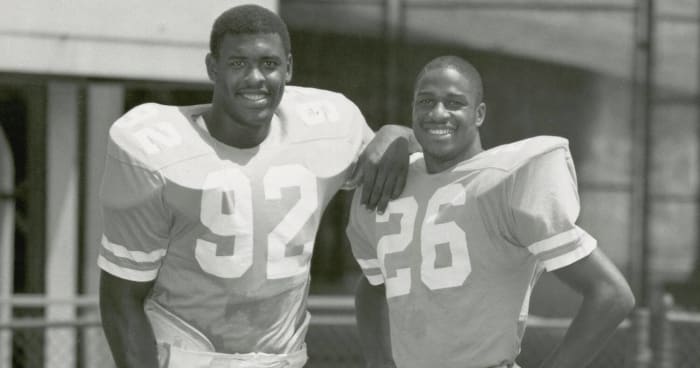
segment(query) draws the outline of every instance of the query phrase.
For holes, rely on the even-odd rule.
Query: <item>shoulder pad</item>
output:
[[[297,141],[311,140],[329,138],[345,138],[358,131],[359,124],[366,124],[358,107],[342,94],[320,89],[291,86],[287,86],[281,103],[278,112],[284,128],[292,140]]]
[[[206,106],[202,105],[185,107],[169,106],[152,103],[148,103],[134,107],[113,124],[109,132],[109,140],[108,153],[116,158],[125,162],[130,162],[147,168],[156,169],[195,154],[199,154],[203,149],[202,145],[191,142],[193,138],[199,137],[188,116],[203,112]],[[180,149],[187,146],[186,150]]]
[[[483,169],[495,169],[509,172],[514,171],[536,158],[547,153],[560,149],[564,149],[568,154],[569,148],[567,139],[561,137],[549,136],[538,136],[495,147],[483,152],[473,160],[469,160],[463,164],[456,167],[454,171],[467,171]]]

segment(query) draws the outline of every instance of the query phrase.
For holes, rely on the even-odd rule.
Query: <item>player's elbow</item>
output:
[[[598,298],[605,306],[605,308],[612,319],[621,321],[628,316],[636,304],[635,297],[629,285],[625,282],[620,282],[606,285],[599,289]]]
[[[629,285],[626,282],[619,292],[619,297],[620,301],[618,303],[624,315],[626,316],[632,311],[636,304],[636,300],[634,295]]]

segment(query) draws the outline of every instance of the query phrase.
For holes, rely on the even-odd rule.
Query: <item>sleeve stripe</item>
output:
[[[383,275],[379,274],[381,275],[376,275],[372,276],[368,275],[365,275],[369,283],[374,286],[380,285],[384,283],[384,279]]]
[[[379,285],[384,283],[384,276],[379,265],[379,261],[376,259],[362,259],[356,258],[357,263],[360,265],[365,276],[371,285]]]
[[[105,271],[118,277],[129,280],[133,281],[142,282],[146,282],[154,280],[157,276],[158,272],[158,269],[147,271],[140,271],[121,267],[111,262],[102,256],[100,255],[97,262],[99,267]]]
[[[557,234],[551,237],[537,242],[527,247],[530,252],[535,255],[552,250],[561,246],[569,244],[575,241],[580,237],[583,232],[580,228],[574,226],[574,228],[565,232]]]
[[[361,259],[357,258],[356,260],[362,269],[364,270],[379,269],[379,261],[376,259]]]
[[[547,271],[549,272],[568,266],[589,255],[597,246],[597,242],[594,238],[587,234],[582,237],[580,245],[573,250],[564,254],[554,257],[554,258],[542,260],[542,263]]]
[[[117,257],[129,259],[139,263],[154,262],[158,262],[166,255],[166,249],[160,249],[149,252],[135,251],[131,251],[121,245],[110,242],[103,234],[101,242],[102,246]]]

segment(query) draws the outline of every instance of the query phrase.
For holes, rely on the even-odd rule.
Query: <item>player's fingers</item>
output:
[[[384,186],[385,190],[380,197],[377,204],[377,211],[379,214],[383,214],[387,208],[388,204],[391,200],[391,191],[385,188],[390,188],[388,187],[390,186],[386,185]]]
[[[371,193],[366,204],[366,208],[373,210],[376,208],[379,201],[383,193],[385,186],[386,178],[387,180],[386,170],[383,170],[378,167],[377,168],[373,185],[371,187]],[[370,188],[369,186],[365,188]]]
[[[393,186],[391,194],[391,199],[395,199],[399,197],[405,188],[407,175],[407,171],[408,170],[404,169],[399,174],[393,184]]]
[[[376,174],[376,170],[367,170],[364,166],[359,169],[362,171],[362,176],[361,180],[363,188],[361,200],[361,204],[366,206],[372,193],[373,188]]]
[[[384,185],[380,194],[377,204],[377,210],[379,213],[383,213],[392,197],[396,183],[400,176],[397,170],[392,170],[387,176],[385,180]]]

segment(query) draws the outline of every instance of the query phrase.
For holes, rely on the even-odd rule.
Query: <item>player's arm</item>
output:
[[[590,255],[566,267],[553,271],[555,276],[583,296],[582,302],[562,342],[548,357],[540,368],[567,367],[586,367],[603,347],[616,328],[629,313],[635,304],[634,297],[628,284],[616,266],[599,250],[595,249]]]
[[[359,158],[351,183],[364,186],[361,203],[370,209],[376,209],[381,212],[385,210],[389,201],[398,197],[401,193],[406,183],[410,153],[420,151],[420,147],[410,128],[398,125],[385,125],[377,131],[374,137],[365,148]]]
[[[110,130],[110,137],[100,193],[104,231],[97,263],[101,270],[99,295],[103,328],[116,363],[118,367],[158,367],[157,349],[153,331],[144,311],[144,300],[152,288],[167,250],[169,240],[168,235],[171,219],[162,199],[163,177],[148,165],[148,155],[143,155],[130,129],[131,125],[124,126],[119,120]]]
[[[101,270],[100,287],[100,309],[103,328],[117,366],[121,368],[136,368],[141,367],[153,368],[158,367],[157,347],[153,331],[144,311],[144,301],[153,286],[153,281],[147,282],[137,282],[119,278]]]
[[[369,368],[395,368],[391,354],[391,350],[388,308],[384,284],[384,275],[377,256],[376,241],[376,236],[373,229],[375,214],[361,208],[360,199],[365,186],[357,189],[352,200],[349,219],[346,234],[351,246],[352,252],[362,271],[363,275],[357,284],[355,299],[356,317],[362,351]]]
[[[356,317],[362,351],[368,368],[391,368],[395,367],[391,353],[390,333],[388,315],[388,308],[383,285],[372,286],[365,277],[361,277],[356,288],[355,304],[356,310]]]
[[[518,169],[509,188],[511,212],[506,221],[511,221],[509,226],[517,243],[525,245],[547,271],[551,272],[584,298],[562,342],[542,364],[540,368],[565,367],[569,368],[584,367],[593,359],[634,305],[634,298],[626,281],[614,264],[598,249],[596,240],[585,231],[576,225],[580,211],[580,205],[574,166],[567,147],[563,145],[555,149],[531,158],[524,167]]]

